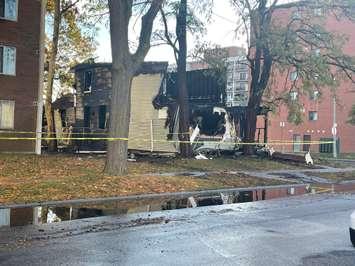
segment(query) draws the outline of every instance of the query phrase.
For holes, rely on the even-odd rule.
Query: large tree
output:
[[[280,5],[278,0],[232,0],[233,4],[240,19],[238,26],[238,32],[247,35],[248,45],[248,52],[247,59],[251,74],[250,87],[250,95],[246,113],[245,137],[244,142],[254,142],[256,129],[257,116],[265,100],[268,101],[267,92],[272,88],[275,75],[293,75],[293,82],[285,82],[288,91],[294,90],[300,93],[309,92],[312,88],[316,88],[320,91],[325,88],[335,88],[340,80],[345,77],[351,79],[355,70],[355,59],[343,53],[343,46],[345,42],[344,36],[330,32],[325,27],[325,20],[327,16],[334,16],[338,19],[347,19],[354,20],[355,16],[354,9],[355,1],[349,0],[330,1],[326,0],[299,1],[289,4]],[[290,104],[291,110],[290,120],[300,121],[299,115],[291,115],[300,109],[300,103],[294,101]],[[254,146],[244,145],[244,154],[253,154]],[[271,101],[274,103],[284,100],[285,96]],[[289,14],[285,21],[284,13]]]
[[[188,52],[187,41],[187,34],[192,33],[194,38],[198,39],[197,37],[202,35],[205,31],[204,21],[199,17],[204,16],[204,20],[208,21],[211,14],[213,4],[213,0],[190,1],[184,0],[171,0],[162,6],[160,14],[163,28],[162,30],[158,29],[154,34],[154,39],[170,46],[173,50],[177,66],[177,79],[178,97],[177,101],[179,109],[179,129],[180,153],[182,157],[190,157],[192,153],[190,142],[189,128],[190,124],[190,112],[187,82],[187,76],[186,69]],[[175,25],[175,30],[171,29],[172,25]]]
[[[53,94],[58,92],[54,92],[54,80],[58,79],[59,83],[64,87],[71,87],[73,82],[70,72],[70,68],[76,64],[88,58],[92,57],[95,49],[95,43],[94,38],[96,30],[95,25],[98,20],[93,18],[97,12],[104,8],[99,0],[47,0],[46,17],[47,28],[46,37],[46,74],[45,79],[46,83],[45,92],[45,114],[47,122],[47,137],[53,140],[49,140],[49,151],[56,151],[54,112],[52,105]]]
[[[112,54],[112,94],[110,107],[109,136],[114,141],[109,141],[105,169],[106,173],[114,175],[124,175],[127,171],[127,162],[128,142],[131,102],[131,84],[134,76],[141,66],[151,46],[151,38],[154,20],[161,7],[164,0],[139,1],[127,0],[109,0],[110,25]],[[134,6],[142,3],[141,13],[143,14],[141,24],[141,30],[139,36],[138,48],[132,53],[130,49],[129,28],[129,24],[132,17],[132,13]]]

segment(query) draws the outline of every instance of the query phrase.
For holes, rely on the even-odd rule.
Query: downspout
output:
[[[43,96],[44,74],[44,62],[45,28],[45,16],[47,0],[40,0],[41,2],[40,34],[39,43],[40,48],[39,53],[39,80],[38,89],[37,110],[36,137],[35,152],[37,155],[41,155],[41,146],[42,130],[43,108]]]

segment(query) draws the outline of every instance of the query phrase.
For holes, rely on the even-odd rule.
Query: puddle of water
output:
[[[227,190],[216,193],[216,192],[202,196],[196,193],[196,195],[183,198],[179,197],[160,197],[141,200],[132,199],[128,200],[111,200],[110,202],[86,204],[79,204],[64,206],[49,206],[16,208],[4,209],[0,209],[0,226],[22,226],[32,224],[38,224],[59,222],[80,219],[113,215],[122,215],[132,213],[149,212],[198,207],[249,202],[290,196],[295,195],[301,195],[307,193],[306,185],[302,186],[286,186],[275,188],[264,188]]]

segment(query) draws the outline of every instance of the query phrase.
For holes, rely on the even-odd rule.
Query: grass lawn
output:
[[[223,172],[227,171],[248,170],[261,170],[294,169],[298,166],[290,165],[265,159],[251,158],[200,160],[163,159],[142,159],[137,162],[130,162],[128,175],[124,177],[114,177],[103,174],[104,158],[84,156],[83,157],[66,155],[45,155],[41,156],[29,155],[10,155],[0,154],[0,204],[11,203],[20,203],[55,200],[114,196],[134,194],[186,191],[235,187],[243,187],[263,185],[273,185],[282,184],[281,181],[266,180],[248,176],[243,174],[231,175]],[[158,173],[181,172],[188,171],[202,171],[211,172],[207,176],[195,177],[187,175],[162,176]]]
[[[350,172],[329,173],[316,173],[318,174],[312,173],[308,173],[311,175],[315,175],[319,177],[328,179],[330,180],[339,182],[344,181],[355,180],[355,171],[352,171]]]

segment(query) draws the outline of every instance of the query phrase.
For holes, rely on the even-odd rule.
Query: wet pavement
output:
[[[325,178],[317,177],[317,173],[338,173],[351,172],[355,171],[355,167],[351,166],[353,167],[337,168],[320,165],[316,165],[315,168],[304,169],[288,170],[281,170],[259,171],[244,171],[243,173],[247,175],[254,176],[260,178],[280,180],[287,181],[285,180],[296,182],[313,183],[317,183],[326,184],[335,183],[336,181],[329,180]]]
[[[350,213],[355,209],[355,195],[345,194],[324,194],[299,196],[287,199],[280,199],[247,203],[224,205],[149,213],[131,214],[120,216],[103,217],[43,225],[0,229],[0,265],[6,265],[308,265],[355,265],[355,249],[350,245],[348,229]]]

